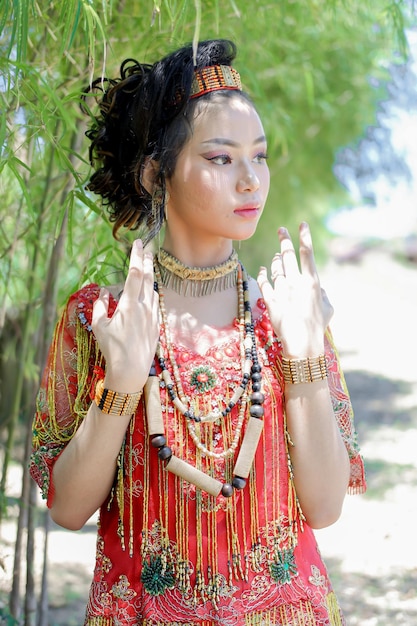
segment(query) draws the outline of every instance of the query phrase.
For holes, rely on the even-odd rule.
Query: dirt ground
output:
[[[417,548],[413,536],[417,521],[417,337],[416,329],[417,297],[417,266],[397,261],[391,247],[382,245],[359,254],[348,254],[349,261],[331,261],[321,273],[322,282],[336,311],[332,326],[355,411],[358,434],[367,469],[368,491],[364,496],[347,496],[341,519],[332,527],[317,532],[317,537],[349,626],[417,626]],[[81,626],[94,561],[95,545],[95,528],[93,519],[82,532],[71,533],[54,526],[49,539],[50,626]],[[3,566],[0,570],[0,590],[7,591],[11,580],[14,528],[11,523],[2,527],[0,539],[0,556]],[[41,550],[44,535],[39,531],[38,544]]]
[[[414,356],[417,346],[416,318],[417,310],[417,267],[396,261],[389,246],[382,246],[364,254],[354,263],[330,263],[322,275],[322,281],[336,310],[332,328],[339,350],[355,412],[357,429],[367,471],[368,491],[364,496],[347,496],[342,517],[334,526],[316,533],[321,548],[347,619],[348,626],[417,626],[417,547],[413,536],[417,522],[417,364]]]

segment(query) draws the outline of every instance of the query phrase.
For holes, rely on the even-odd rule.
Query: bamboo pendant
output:
[[[223,486],[221,482],[207,475],[203,472],[192,466],[186,462],[172,455],[165,466],[167,470],[186,481],[193,484],[200,489],[215,497],[219,495]]]
[[[156,376],[149,376],[145,385],[144,393],[145,397],[146,411],[149,436],[163,434],[165,429],[162,412],[160,397],[160,387],[159,378]]]
[[[248,477],[251,469],[264,424],[263,420],[257,418],[251,417],[248,422],[237,460],[233,470],[234,475],[244,478]]]

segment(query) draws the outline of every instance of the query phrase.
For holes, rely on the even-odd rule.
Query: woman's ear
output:
[[[159,173],[159,166],[158,162],[148,157],[145,162],[142,168],[141,179],[141,183],[148,193],[152,196],[154,191],[155,186]]]

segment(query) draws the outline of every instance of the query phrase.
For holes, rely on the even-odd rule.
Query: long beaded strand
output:
[[[166,367],[161,346],[158,346],[158,358],[164,380],[171,401],[186,418],[188,431],[196,447],[207,457],[217,459],[228,458],[235,453],[241,434],[247,402],[247,394],[246,390],[252,361],[252,338],[249,334],[244,338],[244,299],[242,273],[240,269],[238,277],[239,324],[241,337],[241,342],[245,347],[243,354],[244,360],[242,364],[244,374],[241,384],[237,388],[226,408],[221,411],[212,411],[206,416],[196,416],[189,406],[183,390],[179,370],[175,359],[170,332],[168,326],[163,294],[160,288],[160,307],[163,327],[165,332],[167,350],[173,373],[178,396],[175,392],[170,373]],[[236,404],[241,397],[241,403],[239,409],[238,421],[231,445],[220,453],[210,451],[199,439],[195,427],[195,422],[210,422],[226,416]]]
[[[162,289],[161,275],[156,265],[155,272],[157,281],[155,286],[159,293],[162,327],[165,332],[166,345],[174,376],[177,393],[175,393],[173,381],[166,366],[162,348],[159,343],[157,350],[157,357],[170,400],[187,420],[187,423],[202,421],[212,421],[228,414],[241,398],[238,422],[233,440],[229,448],[221,453],[214,453],[206,448],[198,438],[192,426],[189,431],[194,443],[203,453],[212,458],[226,458],[234,454],[240,437],[247,403],[247,388],[250,378],[252,383],[252,393],[250,397],[250,417],[237,461],[233,471],[234,476],[231,484],[226,483],[218,489],[224,497],[230,497],[235,489],[243,489],[253,461],[263,426],[263,407],[264,397],[261,391],[261,368],[257,355],[247,276],[239,263],[238,291],[239,295],[239,311],[240,327],[244,326],[243,342],[245,359],[243,365],[242,382],[236,390],[226,408],[221,411],[212,412],[205,416],[195,416],[193,410],[188,405],[182,386],[179,372],[175,359],[169,331]],[[152,436],[151,445],[158,449],[159,459],[168,463],[174,458],[171,448],[167,447],[166,436],[162,433]],[[200,472],[188,464],[175,458],[177,464],[183,467],[178,475],[182,476],[182,472],[187,474],[186,480],[192,481],[189,476]],[[149,373],[151,377],[157,375],[154,365]],[[215,481],[214,490],[217,494],[217,481]]]

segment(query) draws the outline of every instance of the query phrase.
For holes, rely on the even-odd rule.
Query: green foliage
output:
[[[0,624],[4,625],[5,626],[18,626],[19,622],[18,620],[11,616],[7,608],[3,607],[5,608],[0,608]]]
[[[115,75],[122,59],[130,55],[149,63],[185,42],[219,36],[234,39],[238,45],[237,68],[263,119],[269,142],[271,177],[270,198],[257,235],[242,247],[242,256],[249,270],[255,273],[260,263],[269,263],[276,246],[276,228],[283,222],[295,233],[298,222],[308,218],[319,242],[324,238],[323,216],[342,201],[344,193],[331,172],[336,149],[360,136],[367,124],[374,122],[376,104],[382,93],[370,88],[369,77],[385,80],[388,66],[397,51],[405,53],[404,34],[406,7],[400,0],[355,0],[266,2],[258,0],[142,0],[65,0],[1,0],[0,25],[0,109],[0,164],[2,201],[0,227],[0,270],[4,279],[4,295],[0,309],[0,333],[10,319],[19,328],[27,305],[32,308],[31,333],[36,337],[45,295],[46,276],[53,276],[60,261],[55,287],[58,305],[62,305],[69,292],[88,280],[103,283],[122,281],[123,261],[132,233],[121,244],[114,242],[106,215],[85,188],[90,173],[84,136],[86,121],[79,110],[80,94],[93,75]],[[60,236],[65,242],[61,261],[55,259]]]

